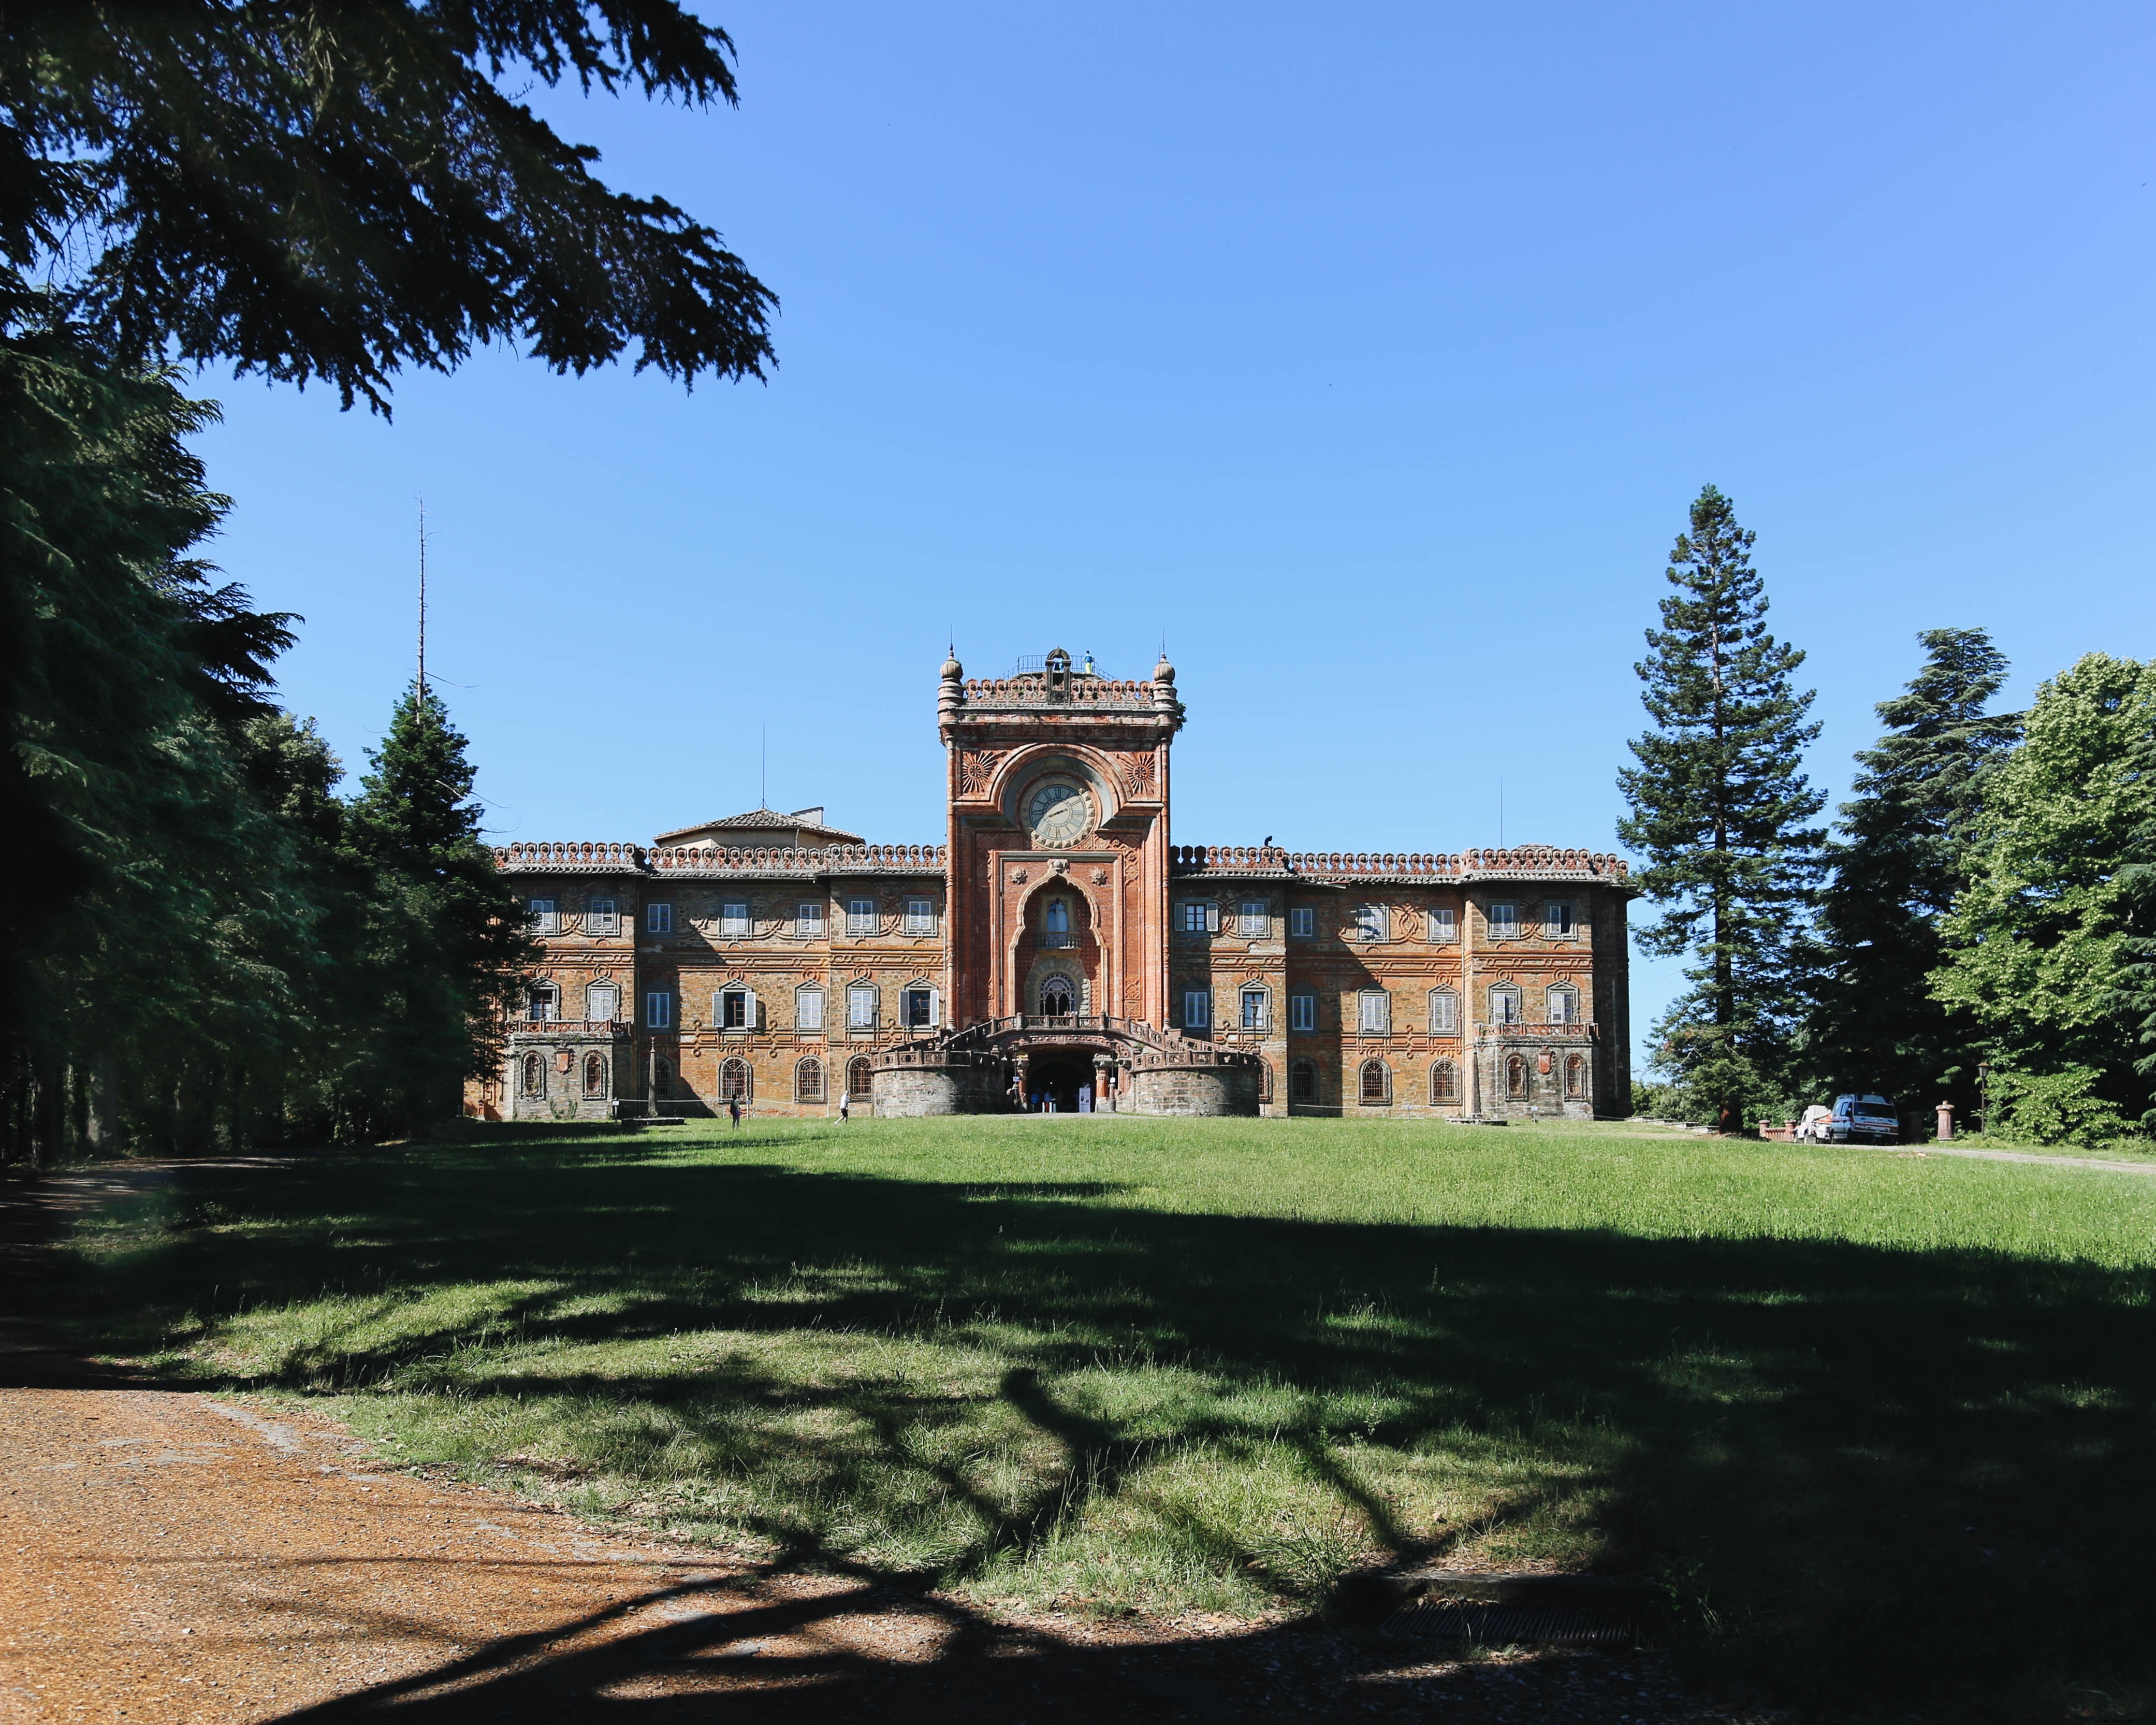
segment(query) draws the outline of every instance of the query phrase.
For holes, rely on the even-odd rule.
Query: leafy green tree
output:
[[[347,818],[345,847],[369,875],[365,992],[377,1017],[362,1054],[338,1078],[345,1110],[366,1131],[413,1130],[456,1111],[464,1080],[494,1070],[500,1024],[538,954],[519,900],[504,884],[480,834],[483,809],[473,798],[475,780],[465,737],[452,726],[439,696],[414,681],[398,706]]]
[[[1678,537],[1665,574],[1673,591],[1661,601],[1661,629],[1646,631],[1650,655],[1636,666],[1653,728],[1630,743],[1638,765],[1620,770],[1618,783],[1632,812],[1618,826],[1621,840],[1647,860],[1637,880],[1649,901],[1666,907],[1659,921],[1638,932],[1642,948],[1661,955],[1690,954],[1689,988],[1655,1026],[1656,1065],[1678,1081],[1697,1115],[1732,1130],[1757,1108],[1780,1102],[1789,1042],[1799,1004],[1791,951],[1819,867],[1824,831],[1805,824],[1825,804],[1798,765],[1820,727],[1806,720],[1814,692],[1797,691],[1792,680],[1805,655],[1768,633],[1765,586],[1750,562],[1754,534],[1739,526],[1729,500],[1709,485],[1691,506],[1689,531]]]
[[[1972,881],[1942,923],[1945,959],[1932,978],[1938,999],[1977,1024],[1993,1048],[1992,1099],[2005,1128],[2041,1142],[2099,1142],[2123,1134],[2148,1108],[2149,1085],[2136,1067],[2138,1026],[2129,1004],[2137,980],[2147,887],[2135,870],[2143,834],[2156,819],[2156,781],[2145,770],[2156,726],[2156,665],[2094,653],[2041,687],[2027,717],[2025,740],[1999,767],[1988,785]]]
[[[2143,1130],[2156,1135],[2156,817],[2139,823],[2128,834],[2125,860],[2116,878],[2126,922],[2125,952],[2114,1006],[2134,1035],[2140,1051],[2133,1062],[2135,1074],[2143,1080],[2152,1105],[2142,1111],[2139,1123]],[[2156,784],[2156,734],[2143,733],[2136,739],[2123,769],[2130,778],[2143,784]]]
[[[2020,715],[1987,711],[2007,674],[2007,662],[1981,629],[1938,629],[1919,634],[1926,660],[1904,692],[1875,709],[1888,732],[1858,757],[1853,798],[1840,806],[1842,834],[1828,851],[1833,875],[1818,900],[1812,992],[1799,1063],[1807,1076],[1829,1090],[1882,1090],[1905,1102],[1929,1103],[1935,1091],[1967,1107],[1975,1098],[1974,1026],[1934,997],[1930,975],[1942,962],[1940,922],[1969,882],[1986,787],[2020,735]]]

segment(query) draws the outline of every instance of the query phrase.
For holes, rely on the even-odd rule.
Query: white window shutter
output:
[[[746,1029],[755,1029],[762,1028],[760,1014],[760,1003],[753,989],[744,989],[745,1001],[744,1020]]]
[[[932,987],[929,992],[929,1028],[940,1027],[941,1017],[940,990]]]
[[[1219,932],[1220,924],[1219,907],[1217,901],[1212,901],[1206,906],[1207,932],[1215,933]]]

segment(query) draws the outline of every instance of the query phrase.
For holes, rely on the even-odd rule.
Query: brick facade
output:
[[[1170,839],[1170,751],[1185,716],[1166,661],[1141,682],[1101,678],[1058,652],[1006,679],[967,680],[955,660],[943,666],[937,705],[947,762],[943,845],[875,845],[823,823],[823,810],[754,812],[670,833],[652,845],[521,843],[497,851],[498,864],[531,906],[547,953],[527,1014],[510,1027],[501,1077],[472,1089],[473,1111],[521,1119],[721,1112],[734,1093],[756,1114],[834,1115],[844,1091],[890,1114],[978,1111],[1016,1091],[1073,1098],[1083,1081],[1116,1106],[1147,1111],[1585,1117],[1630,1112],[1625,866],[1614,857],[1539,847],[1440,855],[1286,852],[1272,847],[1176,846]]]

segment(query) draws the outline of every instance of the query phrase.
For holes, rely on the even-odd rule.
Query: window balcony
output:
[[[1075,933],[1072,931],[1042,930],[1037,937],[1040,947],[1063,949],[1074,948],[1077,943]]]

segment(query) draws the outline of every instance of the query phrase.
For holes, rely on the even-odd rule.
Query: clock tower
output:
[[[1108,680],[1059,648],[1004,679],[968,679],[954,658],[942,667],[938,726],[947,752],[947,994],[952,1026],[1031,1015],[1107,1017],[1167,1024],[1170,751],[1183,718],[1171,666],[1163,657],[1148,681]]]

